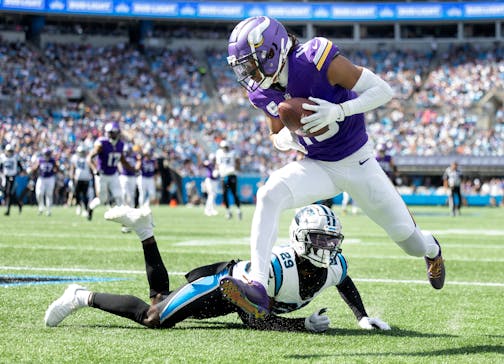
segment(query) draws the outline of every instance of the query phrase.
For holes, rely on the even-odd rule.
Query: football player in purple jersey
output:
[[[45,148],[43,151],[41,156],[36,159],[29,173],[34,176],[38,173],[37,180],[35,186],[35,194],[38,205],[38,214],[40,215],[44,212],[44,208],[47,216],[51,216],[51,210],[53,203],[53,199],[56,180],[56,174],[59,168],[57,161],[53,156],[51,148]]]
[[[374,150],[366,131],[364,113],[387,103],[394,95],[388,84],[369,69],[355,65],[343,55],[337,45],[320,36],[301,44],[275,19],[265,16],[247,18],[239,23],[231,33],[228,46],[228,62],[236,74],[238,81],[247,91],[250,102],[257,108],[264,111],[270,130],[270,137],[275,147],[281,151],[293,149],[307,154],[304,159],[292,162],[272,173],[266,183],[257,192],[257,202],[251,229],[251,270],[248,284],[234,279],[234,289],[239,292],[234,303],[256,315],[268,313],[266,288],[271,249],[277,237],[279,216],[283,210],[298,207],[314,201],[323,200],[347,191],[366,214],[386,231],[390,238],[410,256],[425,257],[428,278],[434,289],[441,289],[444,283],[445,273],[440,245],[432,235],[421,231],[413,219],[406,205],[374,157]],[[316,105],[303,104],[303,108],[314,113],[301,119],[304,131],[314,133],[326,127],[326,131],[315,137],[301,137],[284,127],[278,115],[278,104],[284,100],[296,97],[309,98]]]
[[[129,170],[133,170],[136,168],[128,163],[123,152],[124,148],[124,143],[120,137],[120,128],[118,122],[108,122],[105,126],[105,135],[97,139],[92,150],[87,157],[87,161],[96,178],[94,179],[95,185],[96,197],[89,203],[90,213],[99,205],[108,202],[117,205],[122,205],[123,201],[122,196],[122,192],[118,174],[118,164],[121,163],[123,167]]]
[[[120,173],[119,178],[120,183],[122,192],[123,202],[126,206],[135,207],[135,197],[137,189],[137,169],[136,164],[139,157],[135,151],[133,146],[129,144],[125,144],[123,151],[125,158],[131,166],[135,166],[135,170],[130,170],[126,168],[121,164],[119,164],[119,169]]]
[[[376,159],[381,167],[392,182],[394,184],[396,184],[397,169],[395,165],[392,157],[387,151],[387,147],[380,143],[376,149],[377,151]]]
[[[152,147],[148,146],[149,147],[144,148],[143,154],[139,160],[139,166],[140,174],[138,178],[139,200],[139,206],[148,206],[152,203],[157,203],[157,197],[155,180],[158,170],[157,161],[154,157]]]
[[[290,244],[274,248],[268,268],[271,273],[268,288],[269,301],[272,313],[263,319],[255,318],[226,300],[219,282],[231,276],[241,280],[250,265],[248,261],[231,261],[215,263],[194,269],[185,275],[187,282],[174,290],[170,288],[168,273],[160,255],[153,232],[151,211],[146,206],[135,210],[127,206],[116,206],[105,213],[105,218],[131,228],[136,232],[142,243],[151,300],[150,305],[136,296],[93,292],[76,284],[69,285],[62,296],[49,305],[44,318],[46,326],[54,327],[75,311],[84,307],[90,307],[132,320],[148,328],[170,328],[187,318],[202,319],[221,316],[236,312],[247,327],[263,330],[323,332],[329,328],[330,320],[323,309],[318,309],[308,317],[282,317],[281,314],[295,311],[307,305],[326,289],[336,289],[355,316],[360,328],[368,330],[391,330],[390,325],[378,318],[368,316],[358,290],[348,274],[347,262],[341,252],[343,237],[341,223],[335,214],[325,206],[309,205],[297,212],[290,226]]]

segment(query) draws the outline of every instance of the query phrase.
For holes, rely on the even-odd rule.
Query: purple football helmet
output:
[[[245,19],[236,26],[230,35],[228,47],[228,63],[233,69],[237,77],[237,81],[250,92],[254,91],[259,87],[267,89],[275,82],[277,77],[286,61],[288,53],[292,45],[292,42],[285,28],[281,23],[274,19],[266,16],[258,16]]]
[[[116,122],[108,122],[105,127],[105,132],[107,133],[107,137],[112,140],[114,140],[114,141],[118,139],[120,134],[120,128],[118,123]]]

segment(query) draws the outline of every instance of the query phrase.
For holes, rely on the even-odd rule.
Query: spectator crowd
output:
[[[24,42],[9,42],[0,40],[0,117],[0,150],[8,144],[13,145],[25,164],[29,165],[32,157],[46,147],[51,147],[60,164],[62,185],[69,169],[69,159],[79,144],[89,149],[108,121],[119,121],[126,141],[139,145],[151,145],[156,155],[163,158],[182,176],[203,175],[203,161],[218,148],[219,143],[225,138],[238,153],[241,161],[241,173],[259,174],[265,178],[272,169],[296,157],[294,153],[280,153],[273,148],[268,138],[268,129],[262,115],[254,111],[227,64],[225,50],[210,48],[198,53],[188,47],[181,49],[138,47],[126,44],[107,46],[50,43],[40,48]],[[367,124],[374,143],[386,145],[389,155],[417,155],[422,156],[447,155],[504,156],[504,108],[502,104],[489,116],[495,120],[485,128],[478,124],[479,112],[478,103],[490,92],[504,89],[504,48],[479,49],[469,45],[455,46],[443,52],[392,49],[370,50],[341,50],[349,59],[373,69],[393,87],[396,97],[387,106],[367,115]],[[57,97],[56,88],[81,88],[83,95],[77,99]],[[503,181],[474,181],[464,189],[471,190],[491,189]]]

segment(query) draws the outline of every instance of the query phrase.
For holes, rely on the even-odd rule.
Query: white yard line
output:
[[[140,274],[144,275],[146,271],[140,270],[126,270],[104,269],[71,268],[41,267],[42,268],[31,267],[1,266],[0,265],[0,270],[9,271],[27,271],[46,272],[69,273],[98,273],[131,274]],[[353,281],[360,282],[385,283],[388,284],[428,284],[427,280],[405,280],[385,279],[363,278],[356,278],[352,277]],[[470,282],[448,281],[444,284],[449,285],[475,286],[484,287],[504,287],[504,283],[492,282]],[[178,276],[185,275],[187,272],[169,272],[169,274]]]

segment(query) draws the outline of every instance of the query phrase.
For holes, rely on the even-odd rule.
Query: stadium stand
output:
[[[271,170],[296,156],[275,151],[266,137],[268,133],[264,119],[251,108],[242,89],[236,84],[234,76],[227,65],[225,44],[229,26],[202,25],[194,28],[175,24],[154,27],[144,42],[124,42],[128,26],[93,27],[90,21],[50,21],[36,41],[28,39],[25,25],[4,21],[1,27],[0,56],[3,66],[0,72],[0,138],[2,147],[9,143],[15,145],[25,164],[45,146],[52,145],[62,165],[62,181],[68,180],[69,159],[78,144],[90,146],[109,119],[121,121],[126,139],[138,145],[151,144],[159,157],[163,157],[181,177],[203,176],[201,165],[208,154],[216,150],[220,140],[227,139],[240,154],[243,173],[266,178]],[[499,160],[504,154],[504,49],[501,43],[489,42],[476,46],[460,42],[409,48],[392,42],[376,42],[374,47],[350,47],[348,42],[342,42],[342,51],[349,59],[373,69],[391,84],[397,96],[388,105],[367,116],[367,124],[375,143],[386,145],[403,175],[407,191],[418,191],[419,185],[435,187],[442,171],[453,158],[468,158],[464,188],[468,192],[502,195],[504,167]],[[411,158],[415,158],[415,169],[411,170]]]

